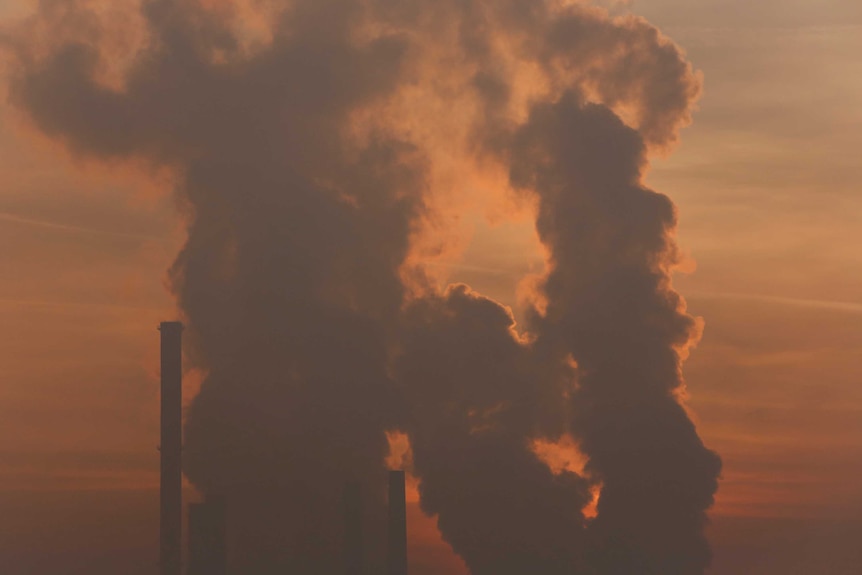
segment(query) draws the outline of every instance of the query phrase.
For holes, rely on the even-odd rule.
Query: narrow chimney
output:
[[[388,575],[407,575],[407,540],[405,476],[404,471],[389,471],[389,477],[388,510],[389,514],[388,521]]]
[[[181,342],[183,326],[180,322],[162,322],[159,328],[161,335],[161,382],[160,477],[160,575],[181,575],[182,501],[182,348]]]
[[[220,500],[209,500],[202,503],[194,503],[189,506],[189,566],[188,575],[226,575],[227,571],[226,536],[226,510],[224,502]]]
[[[364,568],[363,551],[362,511],[361,488],[359,482],[350,482],[345,486],[344,501],[344,549],[345,575],[363,575]]]

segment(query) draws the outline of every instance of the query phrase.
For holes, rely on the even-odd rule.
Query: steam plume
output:
[[[672,147],[699,93],[699,81],[677,47],[640,18],[615,18],[582,2],[510,0],[300,0],[280,2],[225,0],[147,0],[119,3],[42,0],[37,13],[2,40],[13,56],[11,98],[42,132],[64,142],[73,153],[110,161],[132,159],[177,172],[179,202],[188,215],[188,240],[170,271],[171,284],[189,324],[191,359],[208,374],[186,423],[186,474],[202,491],[228,499],[236,554],[233,567],[242,573],[334,573],[340,568],[340,493],[347,478],[361,484],[366,515],[369,571],[382,569],[387,430],[408,433],[425,512],[437,515],[441,533],[475,574],[560,573],[692,575],[703,572],[710,558],[702,527],[716,487],[719,459],[704,447],[680,402],[683,360],[699,329],[669,282],[677,257],[673,236],[677,216],[671,201],[641,183],[649,152]],[[462,285],[440,290],[421,262],[431,252],[454,248],[448,215],[475,188],[492,204],[514,194],[536,204],[536,228],[550,258],[520,333],[509,310]],[[536,441],[557,442],[570,436],[588,460],[584,469],[551,469],[532,449]],[[598,517],[586,520],[583,510],[600,484]]]

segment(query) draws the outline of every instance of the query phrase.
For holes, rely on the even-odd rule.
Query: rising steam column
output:
[[[405,471],[389,471],[388,507],[388,575],[407,575],[407,537]]]
[[[161,343],[161,415],[160,438],[160,575],[181,575],[182,565],[181,553],[182,537],[182,335],[183,325],[179,322],[162,322],[159,327]]]

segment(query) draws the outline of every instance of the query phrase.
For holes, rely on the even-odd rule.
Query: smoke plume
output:
[[[171,286],[190,329],[189,357],[207,376],[187,415],[185,471],[198,489],[229,501],[234,570],[241,573],[337,573],[340,568],[340,494],[348,479],[362,485],[369,573],[382,566],[387,431],[408,434],[424,512],[437,516],[440,533],[475,575],[582,573],[598,575],[701,575],[710,561],[703,526],[717,486],[720,459],[704,447],[683,406],[682,363],[700,328],[670,284],[678,256],[673,237],[677,217],[671,200],[642,184],[649,153],[667,152],[688,120],[701,83],[679,49],[643,19],[613,16],[584,2],[553,0],[146,0],[134,1],[40,0],[37,13],[1,38],[12,57],[11,98],[38,129],[79,155],[109,161],[133,161],[176,173],[178,202],[188,221],[188,238],[170,271]],[[424,263],[439,253],[457,253],[459,242],[452,215],[475,204],[510,205],[513,199],[535,208],[537,233],[547,252],[547,272],[535,279],[524,325],[516,326],[511,311],[462,284],[441,289]],[[537,452],[536,445],[577,445],[583,466],[557,468]],[[596,516],[585,512],[600,489]]]

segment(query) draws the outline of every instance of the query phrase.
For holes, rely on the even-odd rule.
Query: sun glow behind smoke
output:
[[[567,434],[557,441],[551,441],[544,439],[537,439],[532,442],[531,447],[536,456],[547,465],[552,472],[558,475],[567,471],[589,478],[588,466],[588,458],[581,450],[573,436]],[[597,507],[601,493],[601,481],[594,481],[590,488],[591,500],[583,510],[584,516],[589,519],[595,518],[598,513]]]

